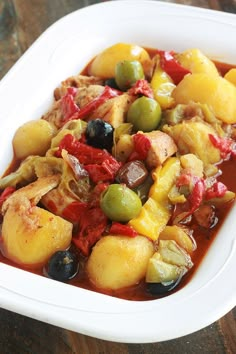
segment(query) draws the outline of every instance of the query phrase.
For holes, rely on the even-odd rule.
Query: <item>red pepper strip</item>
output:
[[[85,144],[80,142],[76,139],[70,134],[64,136],[59,145],[59,149],[56,153],[56,157],[60,157],[62,149],[65,149],[70,154],[74,156],[82,163],[84,168],[89,174],[89,176],[94,183],[103,182],[113,181],[121,165],[114,157],[105,150],[98,149]]]
[[[84,119],[102,104],[108,100],[114,97],[116,97],[122,94],[122,92],[112,88],[108,86],[105,86],[104,91],[97,97],[91,101],[82,108],[80,110],[77,114],[76,112],[76,118],[74,119]]]
[[[183,79],[185,75],[191,73],[190,71],[181,66],[174,56],[174,52],[172,51],[161,51],[161,50],[157,52],[160,56],[160,61],[161,67],[171,78],[176,85]]]
[[[140,95],[138,94],[151,98],[153,98],[153,91],[149,84],[147,80],[141,79],[137,81],[136,82],[133,87],[131,87],[128,91],[129,94],[132,95]]]
[[[122,235],[126,236],[133,237],[137,236],[138,234],[131,226],[122,224],[117,222],[112,222],[112,223],[109,234],[110,233],[111,234],[118,235]]]
[[[88,204],[86,203],[81,202],[77,201],[75,201],[66,206],[62,212],[62,217],[69,221],[73,223],[75,223],[79,222],[79,221],[84,214],[88,207]]]
[[[84,256],[88,256],[92,247],[101,237],[106,227],[108,222],[107,218],[99,207],[96,207],[91,209],[87,209],[82,215],[80,219],[79,226],[79,230],[78,234],[73,237],[72,241],[75,245],[82,252]]]
[[[115,159],[111,156],[108,156],[100,165],[96,164],[89,164],[84,166],[84,169],[88,171],[89,176],[94,183],[103,182],[112,182],[115,178],[115,176],[121,166],[121,164]]]
[[[134,147],[134,151],[131,154],[128,159],[128,161],[139,160],[145,160],[147,157],[148,152],[151,146],[151,144],[150,139],[144,134],[138,133],[133,136]]]
[[[79,111],[79,108],[74,101],[74,93],[72,91],[73,90],[67,90],[70,91],[66,93],[61,99],[61,107],[63,118],[63,124],[69,120],[73,119],[74,115]]]
[[[209,138],[211,142],[214,146],[220,150],[221,156],[224,159],[228,157],[231,153],[235,153],[233,151],[233,140],[232,140],[228,138],[223,138],[210,134],[209,133]]]
[[[66,149],[68,153],[74,156],[78,159],[80,163],[85,164],[101,164],[108,156],[112,156],[105,150],[104,150],[92,147],[77,140],[74,136],[70,134],[66,134],[60,142],[58,151],[56,152],[56,156],[60,158],[62,149]]]
[[[6,199],[16,190],[15,188],[10,186],[11,187],[6,187],[3,191],[0,196],[0,206],[1,208],[3,204]]]
[[[226,186],[221,182],[215,182],[210,188],[206,190],[205,199],[208,200],[213,198],[222,197],[223,197],[228,190]]]
[[[195,210],[199,208],[200,204],[202,203],[205,192],[205,184],[203,179],[199,179],[194,185],[193,189],[190,195],[188,200],[190,204],[191,208],[189,212],[189,215],[191,215]]]

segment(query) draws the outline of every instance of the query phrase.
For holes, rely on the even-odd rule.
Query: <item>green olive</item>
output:
[[[144,79],[144,75],[143,68],[140,62],[138,61],[132,61],[124,60],[117,63],[115,69],[115,79],[116,83],[120,89],[124,91],[130,88],[133,84],[140,79]]]
[[[139,130],[143,131],[144,132],[149,132],[156,129],[161,119],[161,109],[159,103],[155,100],[154,99],[143,96],[143,97],[137,99],[133,102],[128,111],[127,116],[127,121],[133,125],[134,130],[138,131]]]
[[[140,199],[137,194],[123,184],[111,184],[107,188],[102,195],[100,203],[101,208],[105,214],[108,218],[114,221],[123,222],[127,222],[132,219],[138,216],[141,210],[142,204]]]

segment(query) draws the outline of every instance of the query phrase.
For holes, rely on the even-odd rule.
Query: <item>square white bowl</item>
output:
[[[187,6],[170,4],[155,1],[130,0],[102,3],[81,9],[62,18],[43,33],[0,82],[0,96],[1,100],[0,111],[1,126],[0,135],[0,173],[4,172],[12,158],[11,142],[15,130],[26,121],[40,118],[52,102],[54,88],[64,79],[81,71],[90,59],[103,49],[117,42],[133,43],[148,47],[180,51],[189,48],[197,47],[213,59],[236,64],[236,52],[233,48],[232,38],[236,38],[236,16],[229,14]],[[192,333],[214,322],[231,310],[236,305],[236,279],[235,274],[236,264],[235,249],[236,209],[234,206],[203,261],[191,281],[179,291],[162,299],[142,302],[123,300],[54,281],[4,264],[0,264],[0,303],[3,308],[87,335],[117,342],[144,343],[168,340]]]

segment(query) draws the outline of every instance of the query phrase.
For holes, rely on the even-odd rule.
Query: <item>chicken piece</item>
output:
[[[177,147],[173,139],[168,135],[158,130],[143,134],[148,137],[151,143],[151,147],[148,152],[148,154],[146,160],[147,168],[152,169],[160,165],[169,157],[176,153],[177,149]]]
[[[57,100],[59,101],[54,102],[52,106],[48,111],[47,113],[42,116],[42,118],[50,123],[56,128],[58,129],[61,128],[63,119],[64,118],[63,115],[61,107],[61,100]]]
[[[82,108],[87,104],[93,100],[101,94],[104,90],[104,86],[98,85],[91,85],[87,87],[86,86],[84,87],[79,88],[74,99],[79,108]]]
[[[174,140],[178,148],[180,154],[186,154],[191,153],[196,155],[199,159],[203,161],[204,165],[205,166],[219,162],[221,158],[219,149],[215,148],[211,142],[209,138],[209,134],[217,135],[216,134],[215,130],[208,124],[202,121],[190,120],[172,126],[165,125],[162,130],[170,135]]]
[[[124,123],[126,116],[126,114],[131,104],[135,99],[135,96],[132,96],[127,93],[125,93],[121,95],[110,99],[101,105],[90,115],[89,119],[94,119],[98,118],[98,117],[103,119],[110,124],[115,128],[117,128],[120,124]]]
[[[94,76],[90,76],[80,75],[81,74],[78,75],[69,77],[61,83],[61,86],[57,87],[54,91],[54,96],[55,100],[58,100],[67,93],[67,89],[70,87],[80,88],[81,87],[86,87],[92,85],[101,85],[103,84],[103,80],[100,78]]]

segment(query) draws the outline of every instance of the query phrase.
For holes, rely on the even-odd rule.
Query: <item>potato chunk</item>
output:
[[[206,104],[210,107],[217,118],[228,124],[232,124],[236,123],[236,87],[230,82],[224,78],[217,76],[208,75],[204,73],[195,73],[197,74],[186,75],[173,91],[172,95],[176,103],[179,104],[180,103],[187,104],[192,101],[201,103]]]
[[[18,128],[13,138],[13,146],[15,154],[17,158],[21,159],[25,158],[30,155],[38,155],[43,156],[49,148],[51,143],[51,140],[55,133],[55,129],[50,123],[45,120],[39,119],[41,120],[30,121],[24,124]]]
[[[31,207],[30,203],[27,199],[23,198],[19,198],[19,205],[18,203],[10,205],[4,216],[2,227],[2,237],[3,241],[2,245],[2,249],[4,256],[18,264],[25,265],[23,266],[37,267],[46,263],[52,254],[59,250],[64,250],[70,246],[72,235],[72,224],[65,220],[47,211],[36,206]]]
[[[38,207],[36,205],[42,197],[58,185],[60,178],[57,174],[51,176],[43,177],[32,183],[15,191],[12,195],[7,198],[2,207],[3,220],[2,227],[2,245],[1,249],[5,257],[13,261],[18,264],[35,268],[45,264],[52,254],[59,250],[64,250],[70,245],[72,236],[72,224],[58,216],[53,214],[48,211]]]
[[[95,76],[105,78],[111,78],[115,76],[115,69],[116,65],[119,61],[126,60],[135,60],[139,61],[143,66],[145,72],[146,65],[150,66],[150,59],[149,55],[146,50],[141,47],[137,45],[130,44],[124,43],[118,43],[106,49],[98,55],[96,57],[91,64],[89,70],[89,74]]]
[[[87,264],[87,270],[90,280],[99,288],[115,290],[133,285],[137,283],[143,278],[145,277],[148,261],[154,252],[153,244],[147,238],[140,236],[133,238],[122,236],[112,236],[108,235],[99,240],[93,249]]]
[[[194,49],[189,49],[177,55],[177,58],[181,65],[185,68],[191,71],[191,73],[205,73],[209,75],[218,76],[219,76],[219,74],[217,69],[214,63],[198,49],[196,48],[192,48]]]

